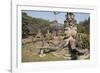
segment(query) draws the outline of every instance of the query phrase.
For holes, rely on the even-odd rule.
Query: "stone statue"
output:
[[[73,18],[75,17],[74,13],[68,12],[66,16],[66,20],[63,22],[65,22],[64,31],[65,36],[63,40],[64,41],[60,43],[62,44],[58,44],[60,45],[56,47],[60,48],[56,51],[61,51],[62,48],[69,46],[70,54],[71,54],[71,58],[72,60],[76,60],[77,58],[76,51],[77,53],[76,46],[76,41],[77,31],[77,27],[75,26],[76,24],[76,20]]]
[[[67,18],[66,16],[67,24],[67,26],[65,26],[65,32],[64,30],[65,36],[66,45],[69,45],[69,49],[71,54],[71,58],[72,60],[76,60],[77,58],[76,52],[77,54],[76,45],[76,41],[77,31],[77,27],[75,26],[76,24],[76,20],[73,18],[75,17],[74,13],[70,12],[67,12],[67,16],[66,14]],[[66,24],[65,23],[65,25],[66,25]]]

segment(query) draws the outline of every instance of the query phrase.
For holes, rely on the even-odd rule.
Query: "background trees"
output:
[[[88,19],[83,21],[78,24],[77,23],[78,32],[81,36],[81,38],[83,42],[83,48],[89,48],[90,46],[90,16]]]
[[[50,23],[48,20],[46,20],[39,18],[34,18],[30,16],[26,15],[28,14],[24,12],[22,12],[22,36],[23,38],[28,36],[30,34],[36,34],[40,28],[42,32],[45,33],[46,31],[44,30],[48,29],[48,27]]]

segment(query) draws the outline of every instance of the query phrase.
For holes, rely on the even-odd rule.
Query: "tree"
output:
[[[83,21],[84,22],[81,22],[77,25],[78,29],[79,34],[80,33],[84,33],[89,34],[90,32],[90,16],[88,19]]]
[[[82,37],[83,44],[83,48],[89,48],[90,44],[90,16],[88,19],[83,21],[84,22],[80,22],[77,26],[78,30],[77,29],[78,33],[80,33],[80,34]]]
[[[28,14],[24,12],[22,12],[22,37],[27,37],[29,35],[30,31],[35,33],[37,33],[38,30],[41,29],[41,31],[44,35],[47,31],[46,30],[48,29],[50,22],[47,20],[41,18],[37,18],[26,15]],[[35,31],[33,31],[33,30],[34,30]]]

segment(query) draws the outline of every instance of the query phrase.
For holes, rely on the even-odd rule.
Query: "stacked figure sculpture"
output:
[[[71,60],[76,60],[77,59],[77,55],[76,44],[77,30],[76,21],[74,18],[75,17],[74,13],[68,12],[65,17],[66,17],[66,20],[64,22],[64,36],[63,41],[56,47],[58,48],[57,51],[61,51],[62,49],[63,48],[68,47],[69,48],[69,52],[71,55]]]
[[[76,45],[76,41],[77,31],[76,20],[73,18],[75,17],[74,13],[68,12],[66,16],[66,20],[64,22],[65,26],[64,27],[65,39],[64,39],[66,42],[67,43],[64,45],[68,45],[70,52],[72,61],[73,60],[77,59],[77,57],[76,52],[77,54]]]

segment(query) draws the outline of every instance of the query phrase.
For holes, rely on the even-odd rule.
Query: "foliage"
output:
[[[46,20],[39,18],[32,17],[27,15],[27,13],[23,12],[22,13],[22,37],[24,37],[28,35],[31,30],[32,32],[32,29],[27,28],[30,26],[32,26],[38,28],[34,30],[35,32],[36,33],[37,33],[36,30],[42,29],[40,30],[44,33],[46,33],[45,29],[48,29],[48,27],[50,23],[48,20]]]
[[[89,50],[90,43],[89,45],[90,41],[89,36],[90,38],[89,34],[81,33],[78,34],[82,37],[80,38],[81,40],[77,42],[80,43],[78,42],[82,41],[80,45],[82,45],[82,49],[88,48]],[[79,39],[79,38],[78,37],[78,39]]]
[[[83,48],[89,48],[90,44],[90,38],[89,40],[90,36],[89,37],[90,33],[90,16],[88,19],[84,21],[79,23],[77,26],[78,30],[77,29],[78,33],[80,33],[83,44],[83,46],[82,44]]]
[[[82,22],[80,22],[77,26],[79,34],[80,33],[84,33],[89,34],[90,30],[90,18],[87,19],[89,20],[86,20]]]

